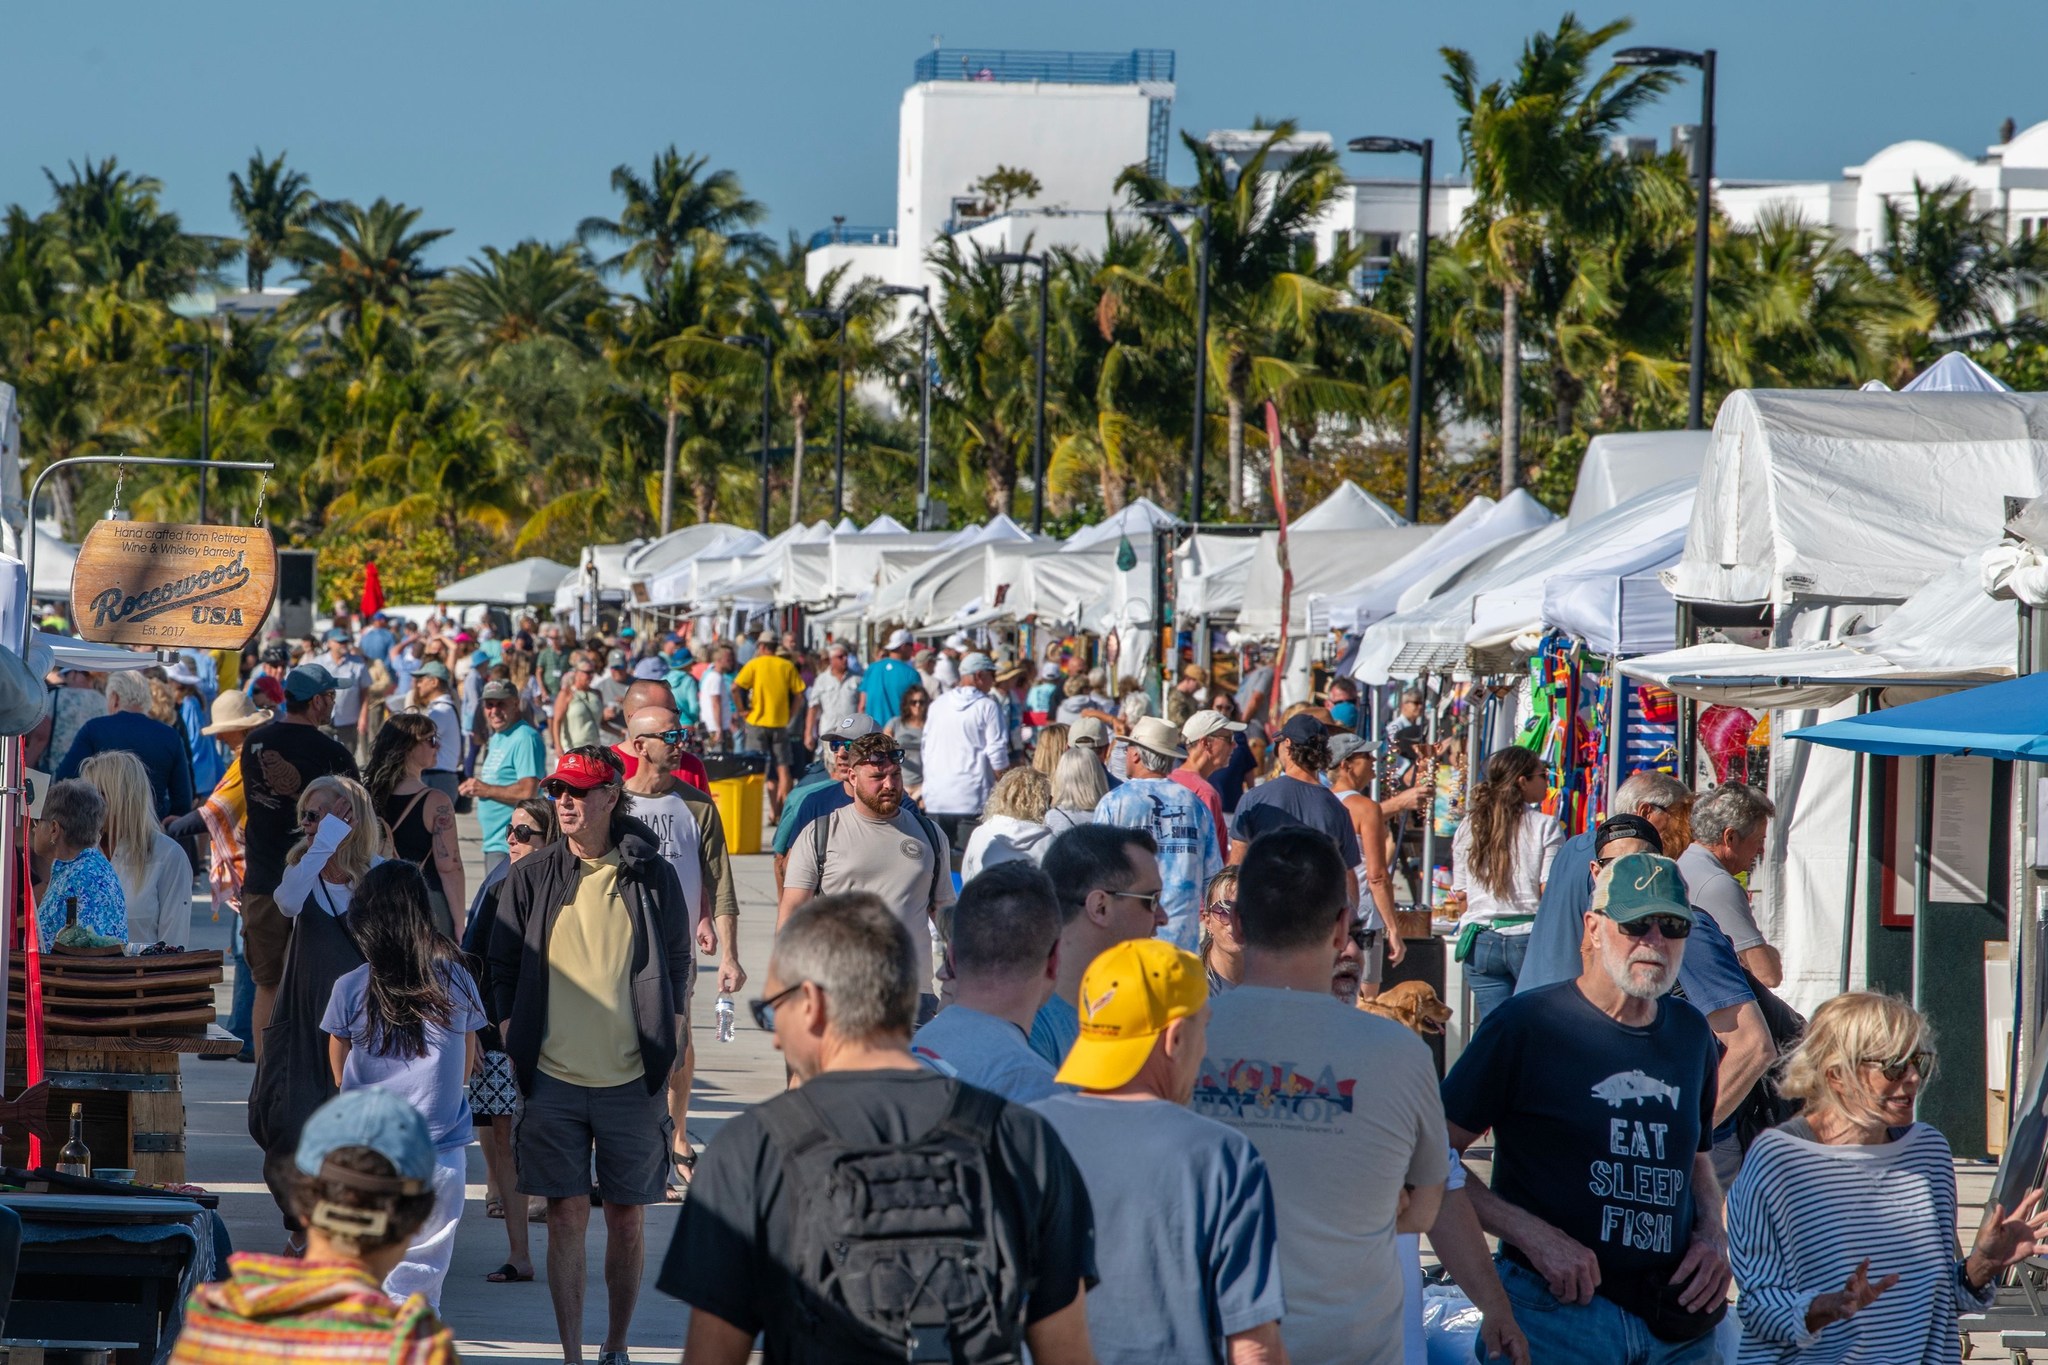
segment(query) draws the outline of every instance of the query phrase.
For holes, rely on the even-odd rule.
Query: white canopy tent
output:
[[[1136,545],[1151,538],[1160,529],[1181,525],[1180,520],[1148,498],[1141,496],[1101,522],[1080,529],[1067,539],[1063,549],[1077,553],[1107,545],[1113,548],[1119,540],[1127,537]]]
[[[1179,546],[1175,590],[1177,615],[1189,619],[1215,615],[1234,615],[1243,603],[1246,572],[1260,545],[1255,536],[1232,536],[1196,531]]]
[[[920,553],[926,560],[939,553],[938,545],[947,537],[939,533],[877,532],[872,525],[858,536],[836,536],[828,543],[829,561],[827,595],[835,598],[852,596],[875,589],[889,579],[883,577],[885,565],[893,560],[898,566]]]
[[[758,532],[728,528],[723,535],[701,544],[686,556],[672,560],[647,580],[648,601],[656,606],[690,605],[698,602],[697,585],[699,567],[708,561],[731,558],[759,551],[767,542]]]
[[[623,572],[631,579],[651,582],[674,566],[695,557],[710,546],[731,541],[734,536],[754,534],[734,526],[718,522],[706,522],[678,528],[663,536],[640,544],[626,555],[622,564]]]
[[[1691,484],[1680,481],[1640,495],[1570,529],[1551,552],[1518,563],[1513,581],[1486,586],[1474,595],[1465,643],[1476,648],[1500,647],[1521,635],[1538,633],[1545,622],[1544,610],[1553,583],[1557,583],[1559,605],[1577,608],[1583,630],[1617,639],[1623,634],[1621,580],[1647,572],[1653,574],[1674,561],[1682,550],[1693,493]],[[1641,645],[1668,648],[1674,641],[1671,602],[1659,585],[1655,590],[1663,599],[1661,624],[1655,608],[1637,613],[1637,627],[1650,635]]]
[[[1729,395],[1719,410],[1683,556],[1669,580],[1675,597],[1693,602],[1785,605],[1797,599],[1872,602],[1902,602],[2001,524],[2006,495],[2037,496],[2048,484],[2048,394],[1935,392],[1893,393],[1740,390]]]
[[[884,513],[872,520],[861,532],[865,535],[892,534],[906,534],[909,529],[892,516]]]
[[[1289,555],[1293,584],[1288,623],[1289,632],[1298,635],[1308,630],[1310,598],[1341,589],[1383,570],[1430,540],[1439,528],[1402,525],[1368,530],[1296,531],[1289,532]],[[1279,532],[1262,532],[1244,575],[1243,600],[1237,614],[1238,630],[1250,635],[1277,635],[1281,620],[1281,576],[1278,554]]]
[[[2001,393],[2013,392],[2012,388],[1991,374],[1975,361],[1963,353],[1951,351],[1940,358],[1903,387],[1902,392],[1978,392]]]
[[[1356,631],[1397,611],[1407,590],[1445,565],[1464,558],[1483,548],[1525,535],[1557,519],[1525,490],[1517,489],[1498,503],[1484,495],[1473,500],[1423,544],[1374,574],[1339,591],[1310,597],[1308,625],[1312,633],[1327,630]]]
[[[555,601],[558,588],[576,573],[571,567],[542,557],[529,557],[458,580],[436,591],[436,602],[514,607],[549,604]]]
[[[1575,522],[1583,521],[1651,489],[1683,479],[1697,479],[1706,457],[1712,433],[1705,431],[1654,431],[1600,434],[1592,438],[1581,463],[1568,517]]]
[[[1310,533],[1347,530],[1368,530],[1403,527],[1409,525],[1405,518],[1349,480],[1344,480],[1329,496],[1312,508],[1293,518],[1289,525],[1290,532]]]
[[[1577,638],[1593,653],[1625,657],[1670,649],[1676,645],[1675,604],[1661,578],[1682,552],[1685,531],[1678,529],[1621,562],[1581,572],[1553,574],[1544,584],[1541,607],[1541,625]]]

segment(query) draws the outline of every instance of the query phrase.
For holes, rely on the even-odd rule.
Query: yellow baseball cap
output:
[[[1199,1014],[1208,1001],[1208,986],[1202,962],[1197,956],[1157,938],[1122,942],[1103,952],[1089,965],[1082,980],[1079,1005],[1080,1035],[1057,1074],[1058,1082],[1089,1090],[1111,1090],[1127,1084],[1143,1067],[1157,1038],[1171,1021]]]

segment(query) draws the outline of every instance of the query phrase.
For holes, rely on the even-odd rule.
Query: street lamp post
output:
[[[1415,258],[1414,300],[1411,351],[1405,514],[1410,523],[1419,521],[1422,459],[1422,428],[1425,405],[1425,357],[1427,342],[1427,277],[1430,235],[1429,213],[1434,139],[1413,140],[1400,138],[1370,136],[1353,139],[1348,145],[1352,151],[1363,153],[1414,153],[1420,155],[1418,235]]]
[[[1638,47],[1619,51],[1614,58],[1617,65],[1667,68],[1692,66],[1702,72],[1702,115],[1695,156],[1698,184],[1689,374],[1688,430],[1704,429],[1704,392],[1707,364],[1706,343],[1711,195],[1714,153],[1714,108],[1717,53],[1713,48],[1697,52],[1663,47]]]
[[[931,314],[929,286],[881,285],[876,292],[885,297],[918,297],[924,305],[920,312],[921,326],[920,365],[921,391],[920,400],[919,455],[915,527],[919,531],[929,530],[931,359]]]
[[[988,259],[1002,265],[1036,266],[1039,272],[1039,313],[1036,349],[1036,430],[1034,443],[1032,532],[1037,535],[1043,531],[1045,492],[1047,352],[1049,304],[1049,257],[1044,254],[1005,252],[991,254]]]
[[[213,348],[209,339],[198,343],[176,343],[168,348],[171,352],[185,354],[198,353],[202,359],[199,377],[200,401],[200,466],[197,473],[197,521],[203,525],[207,518],[207,491],[206,466],[210,461],[210,397]]]
[[[770,533],[770,494],[769,471],[774,341],[772,335],[727,335],[722,340],[727,344],[760,350],[763,360],[762,420],[759,465],[759,533],[765,537]]]
[[[795,316],[810,320],[828,320],[834,323],[838,335],[837,356],[837,382],[838,392],[834,440],[835,474],[832,518],[835,524],[844,516],[844,438],[846,403],[846,367],[848,332],[848,313],[842,306],[797,310]]]

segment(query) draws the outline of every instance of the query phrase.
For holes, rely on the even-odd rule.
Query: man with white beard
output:
[[[1466,1190],[1484,1228],[1502,1239],[1498,1265],[1535,1365],[1582,1360],[1678,1365],[1715,1360],[1714,1327],[1725,1313],[1730,1274],[1722,1205],[1710,1151],[1719,1070],[1713,1035],[1700,1011],[1668,998],[1696,921],[1674,862],[1656,854],[1638,851],[1617,857],[1600,872],[1584,923],[1580,977],[1516,996],[1485,1019],[1441,1088],[1451,1142],[1461,1152],[1491,1128],[1497,1146],[1490,1183],[1467,1174]]]

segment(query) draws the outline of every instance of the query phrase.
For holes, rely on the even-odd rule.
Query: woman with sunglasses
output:
[[[520,1097],[511,1059],[495,1022],[489,1022],[477,1035],[483,1058],[482,1068],[470,1083],[470,1106],[487,1167],[486,1215],[506,1221],[509,1261],[484,1277],[491,1283],[520,1283],[535,1277],[528,1240],[529,1202],[518,1194],[513,1129],[520,1110]],[[496,917],[498,895],[512,867],[559,836],[554,804],[542,796],[515,802],[507,830],[508,859],[488,872],[470,909],[462,949],[481,993],[488,999],[489,939]]]
[[[2012,1209],[1989,1208],[1966,1257],[1954,1255],[1957,1195],[1951,1148],[1937,1129],[1914,1118],[1916,1100],[1933,1073],[1935,1055],[1926,1019],[1898,998],[1865,991],[1836,996],[1816,1010],[1800,1047],[1786,1061],[1780,1089],[1807,1105],[1800,1116],[1759,1136],[1728,1196],[1728,1222],[1742,1336],[1740,1363],[1822,1361],[1953,1362],[1959,1359],[1958,1314],[1989,1307],[2004,1269],[2043,1250],[2048,1227],[2040,1188],[2029,1190]]]
[[[457,838],[453,799],[425,782],[424,773],[435,766],[440,749],[440,733],[433,720],[421,713],[405,712],[391,716],[379,730],[365,770],[364,783],[381,818],[388,828],[396,857],[414,864],[424,874],[434,926],[446,936],[460,938],[464,925],[453,917],[453,907],[464,904],[464,873]]]
[[[1228,865],[1208,883],[1199,919],[1200,929],[1199,954],[1205,967],[1211,999],[1234,988],[1242,978],[1242,946],[1237,933],[1236,904],[1238,868]]]

